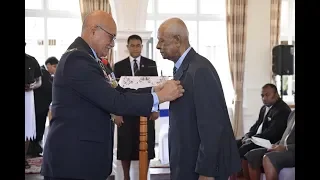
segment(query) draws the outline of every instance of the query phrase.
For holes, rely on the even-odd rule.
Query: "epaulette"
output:
[[[69,49],[66,51],[65,52],[63,55],[64,55],[71,52],[75,51],[79,50],[77,48],[71,48],[73,49]],[[84,51],[80,50],[79,51],[83,52],[87,54],[92,58],[95,60],[95,58],[90,54]]]
[[[25,56],[28,58],[34,58],[34,57],[30,55],[25,53]]]
[[[79,50],[76,48],[71,48],[73,49],[68,49],[67,52],[66,50],[64,54],[74,51]]]

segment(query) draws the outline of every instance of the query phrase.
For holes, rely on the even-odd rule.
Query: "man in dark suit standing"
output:
[[[29,153],[27,153],[33,157],[39,157],[43,150],[40,144],[43,138],[44,131],[50,103],[52,102],[52,83],[53,79],[52,79],[59,61],[56,57],[50,57],[45,61],[45,65],[41,66],[42,78],[42,84],[39,88],[34,90],[35,102],[36,124],[36,139],[31,141],[29,146]]]
[[[158,42],[157,46],[163,58],[171,60],[175,63],[174,68],[174,79],[180,81],[185,90],[183,97],[170,102],[169,113],[169,151],[171,180],[227,180],[231,174],[240,170],[240,160],[227,108],[221,83],[218,75],[215,69],[209,60],[198,54],[189,44],[189,34],[185,24],[181,19],[175,18],[166,20],[159,28],[158,33]]]
[[[287,120],[291,110],[290,108],[279,96],[277,88],[274,84],[268,84],[263,85],[261,93],[262,100],[264,105],[261,107],[258,119],[255,123],[250,129],[249,132],[244,135],[241,139],[237,140],[237,145],[239,149],[240,158],[242,159],[243,176],[248,177],[247,161],[245,157],[246,153],[253,149],[261,147],[253,143],[250,139],[252,137],[257,137],[269,140],[271,143],[275,143],[280,140],[287,126]],[[242,174],[238,174],[241,176]]]
[[[123,169],[124,180],[130,180],[130,165],[132,160],[139,160],[139,154],[140,116],[115,116],[115,122],[118,126],[118,130],[117,157],[118,160],[121,160]],[[156,62],[152,60],[145,57],[141,56],[141,51],[143,46],[141,37],[137,35],[130,35],[127,41],[127,46],[129,53],[129,57],[116,63],[114,66],[114,71],[116,78],[120,78],[122,76],[158,76]],[[153,159],[155,156],[154,147],[155,149],[155,126],[154,121],[148,121],[148,139],[148,160]],[[159,116],[159,112],[152,112],[150,119],[153,120],[157,119]]]
[[[114,126],[110,114],[121,115],[145,116],[148,117],[152,111],[157,111],[159,103],[170,101],[182,96],[184,91],[179,81],[167,81],[165,84],[148,88],[138,89],[133,93],[114,84],[112,74],[102,63],[100,57],[106,57],[109,51],[114,45],[117,30],[116,25],[112,17],[107,13],[103,11],[94,11],[85,18],[82,29],[81,37],[76,38],[61,58],[55,74],[53,85],[52,109],[52,118],[50,122],[50,128],[44,149],[43,160],[41,172],[45,180],[64,180],[68,179],[89,180],[105,180],[110,174],[112,169],[113,155],[113,134],[112,127]]]

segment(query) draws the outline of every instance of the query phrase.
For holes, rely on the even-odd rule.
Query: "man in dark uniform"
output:
[[[29,148],[28,155],[31,155],[33,157],[39,157],[43,150],[40,144],[43,138],[44,131],[50,103],[51,103],[52,99],[52,88],[53,76],[56,70],[59,60],[55,57],[50,57],[45,61],[45,65],[41,66],[42,78],[42,84],[39,88],[34,91],[35,101],[36,124],[36,139],[30,142]]]
[[[28,149],[29,143],[29,141],[35,138],[36,136],[35,115],[34,95],[34,91],[33,90],[38,88],[40,87],[42,82],[41,79],[41,75],[42,75],[39,64],[35,58],[27,54],[25,54],[25,143],[25,156],[26,154]],[[25,159],[25,168],[29,168],[30,167],[27,161]]]
[[[118,126],[117,160],[121,160],[123,169],[124,177],[125,180],[130,180],[130,165],[132,160],[139,160],[139,142],[140,116],[115,116],[115,122]],[[116,63],[114,67],[114,71],[116,78],[120,78],[122,76],[158,76],[156,65],[156,62],[152,60],[145,57],[141,56],[141,51],[143,46],[141,37],[137,35],[130,35],[127,41],[127,46],[130,56]],[[148,160],[155,158],[155,122],[153,121],[148,121]],[[150,117],[150,119],[154,120],[159,117],[159,112],[153,112]]]

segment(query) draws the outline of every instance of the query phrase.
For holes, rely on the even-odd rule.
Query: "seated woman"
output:
[[[261,168],[262,166],[266,176],[266,180],[277,180],[279,173],[281,169],[295,166],[295,110],[293,110],[288,118],[288,122],[287,127],[279,143],[274,144],[271,149],[261,148],[256,149],[252,150],[245,154],[247,165],[242,165],[248,167],[243,167],[243,169],[248,169],[249,177],[245,178],[252,180],[260,180],[261,172]]]

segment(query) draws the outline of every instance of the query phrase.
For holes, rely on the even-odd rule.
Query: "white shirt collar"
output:
[[[140,62],[141,56],[136,57],[138,58],[134,58],[130,56],[129,57],[130,63],[133,64],[134,63],[134,59],[136,59],[139,66]]]
[[[130,56],[129,57],[131,68],[132,75],[134,76],[134,59],[138,60],[137,61],[139,71],[140,69],[140,62],[141,56],[136,57],[138,58],[134,58]]]

